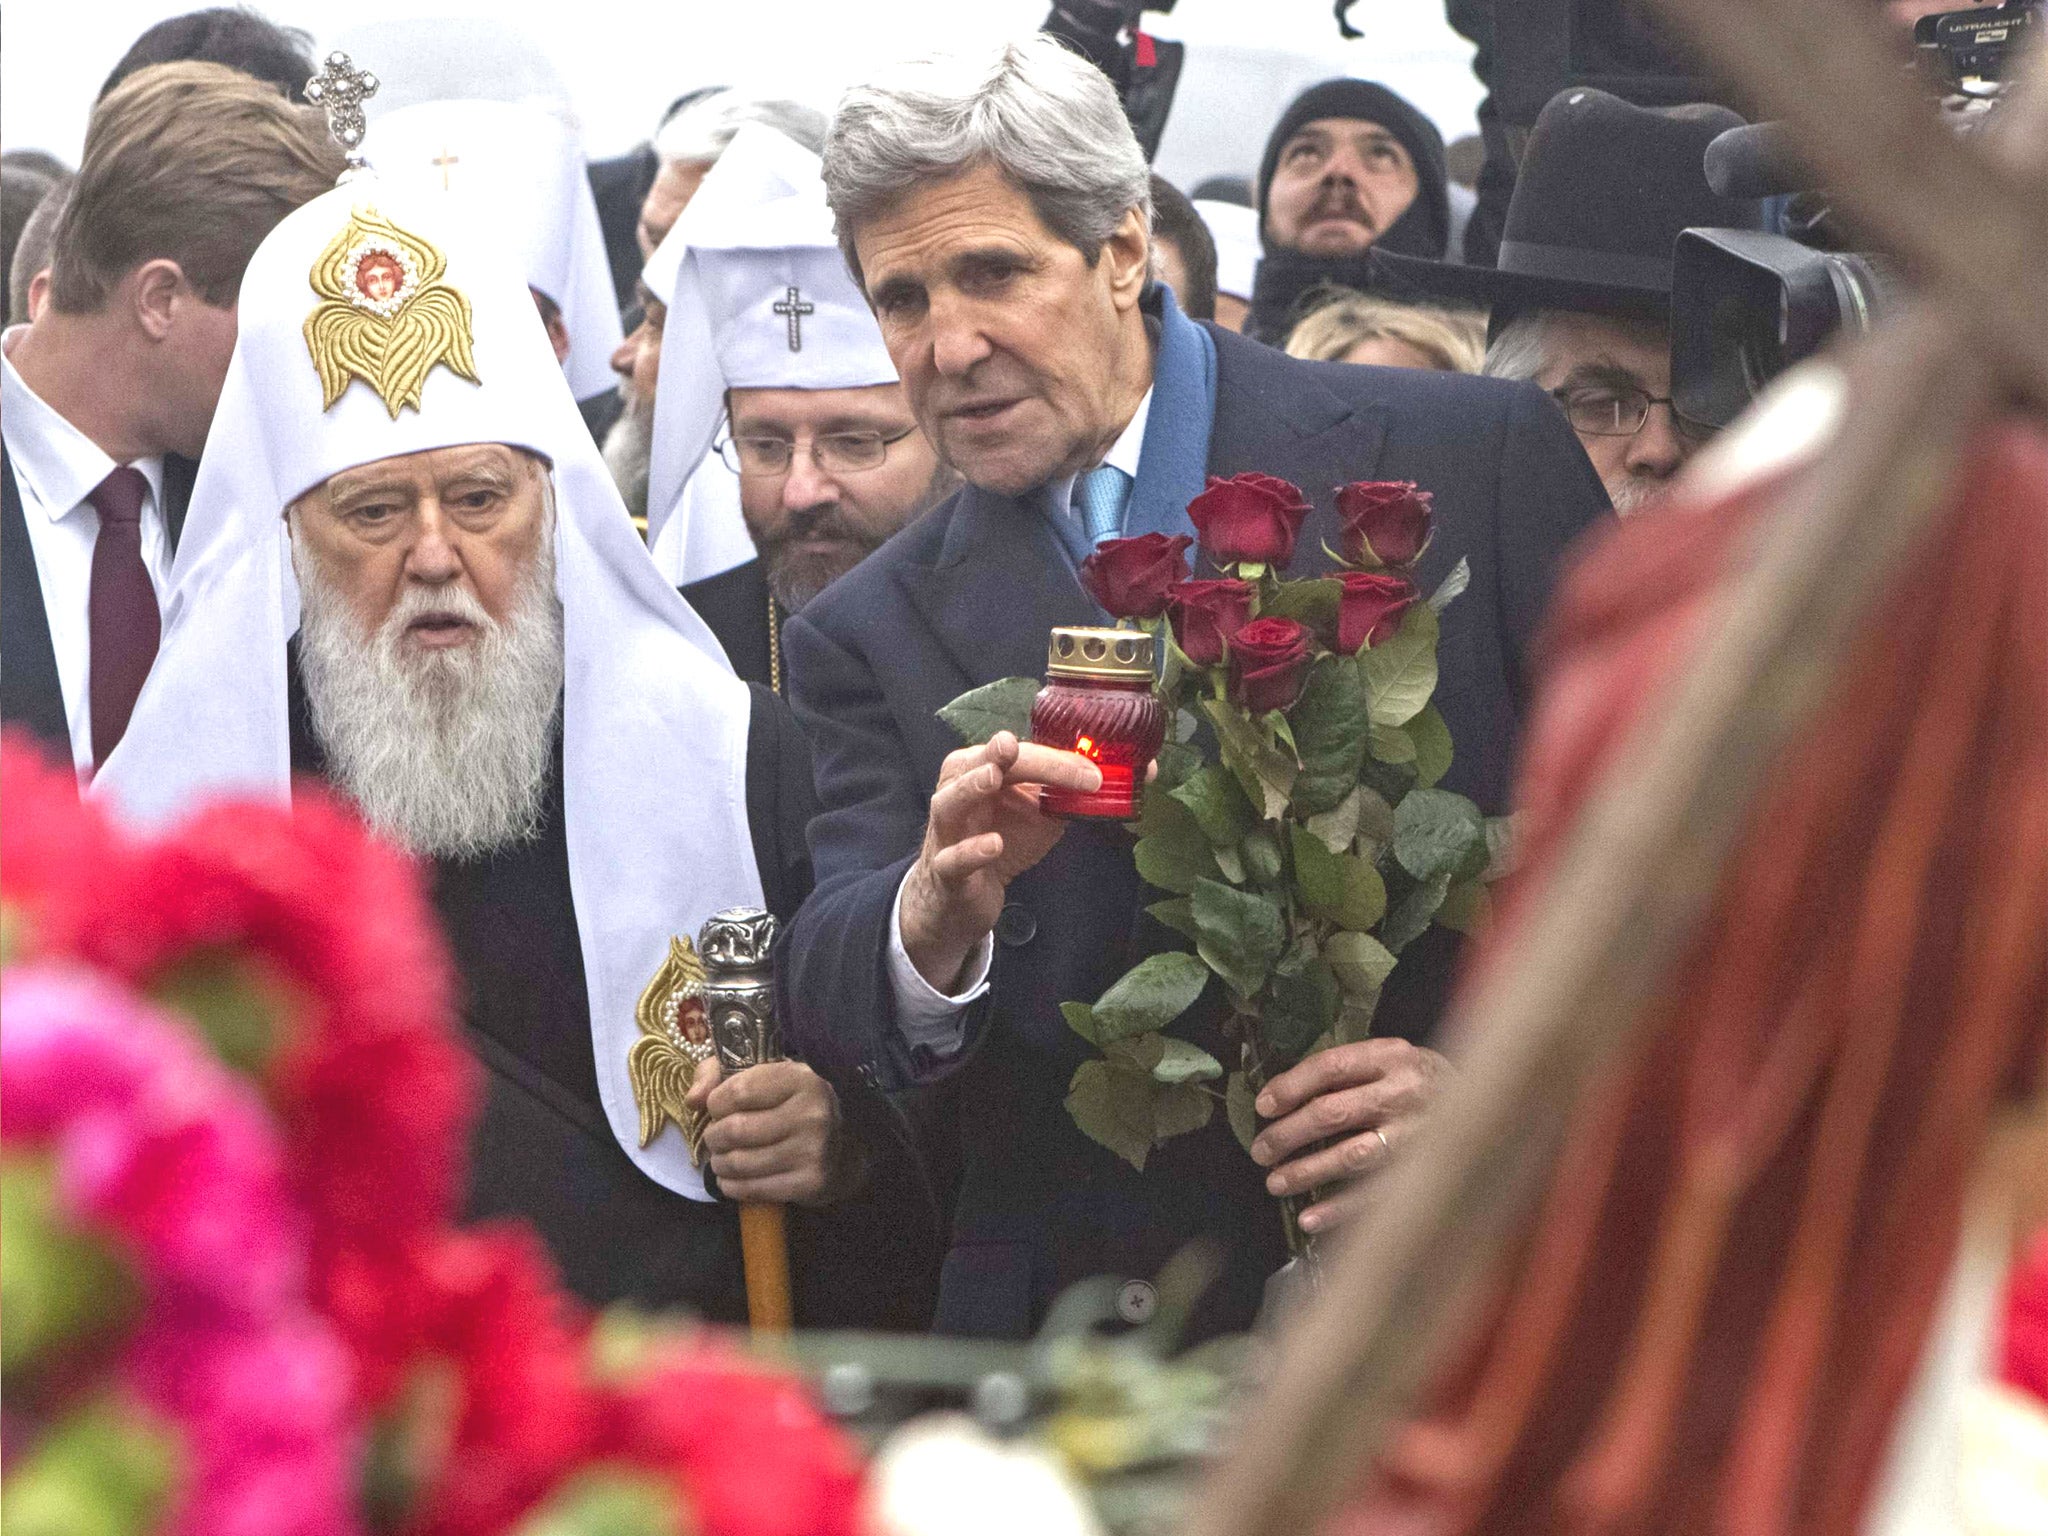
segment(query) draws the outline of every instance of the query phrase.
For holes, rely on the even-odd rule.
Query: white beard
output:
[[[498,624],[467,591],[409,585],[375,634],[367,636],[315,559],[293,539],[302,597],[299,662],[315,733],[326,753],[330,776],[374,829],[422,857],[469,858],[536,836],[554,755],[555,727],[564,675],[563,619],[555,584],[551,517],[535,564],[519,586],[509,621]],[[407,624],[433,612],[454,614],[475,623],[479,632],[467,645],[442,650],[417,650],[404,642]]]
[[[1669,491],[1672,483],[1669,479],[1656,479],[1624,474],[1608,486],[1611,501],[1618,516],[1631,516],[1649,506]]]
[[[642,407],[628,392],[623,412],[607,433],[601,450],[604,460],[630,515],[646,517],[650,473],[653,412]]]

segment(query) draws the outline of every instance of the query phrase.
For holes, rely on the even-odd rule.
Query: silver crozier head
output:
[[[712,915],[699,931],[698,950],[707,975],[701,989],[710,1033],[723,1069],[728,1074],[783,1057],[774,1009],[773,973],[770,956],[777,927],[773,915],[756,908],[734,908]]]

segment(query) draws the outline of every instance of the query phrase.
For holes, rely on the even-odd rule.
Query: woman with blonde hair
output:
[[[1478,313],[1392,303],[1355,293],[1342,293],[1306,314],[1290,332],[1284,350],[1294,358],[1471,373],[1479,373],[1484,353],[1484,318]]]

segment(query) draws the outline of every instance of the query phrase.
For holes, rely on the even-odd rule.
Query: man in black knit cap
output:
[[[1445,256],[1450,225],[1443,140],[1438,130],[1419,110],[1383,85],[1342,77],[1311,86],[1285,109],[1265,147],[1257,184],[1263,254],[1257,273],[1248,332],[1261,340],[1281,345],[1305,295],[1326,285],[1365,290],[1369,282],[1369,252],[1374,248],[1435,260]]]

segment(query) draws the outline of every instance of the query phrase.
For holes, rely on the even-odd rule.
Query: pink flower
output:
[[[221,1066],[183,1029],[144,1003],[90,977],[41,967],[9,971],[0,989],[6,1027],[0,1036],[0,1130],[8,1143],[51,1141],[56,1147],[59,1196],[79,1220],[109,1232],[135,1255],[142,1275],[174,1307],[252,1317],[268,1317],[304,1286],[305,1226],[288,1192],[282,1148],[254,1087]]]

